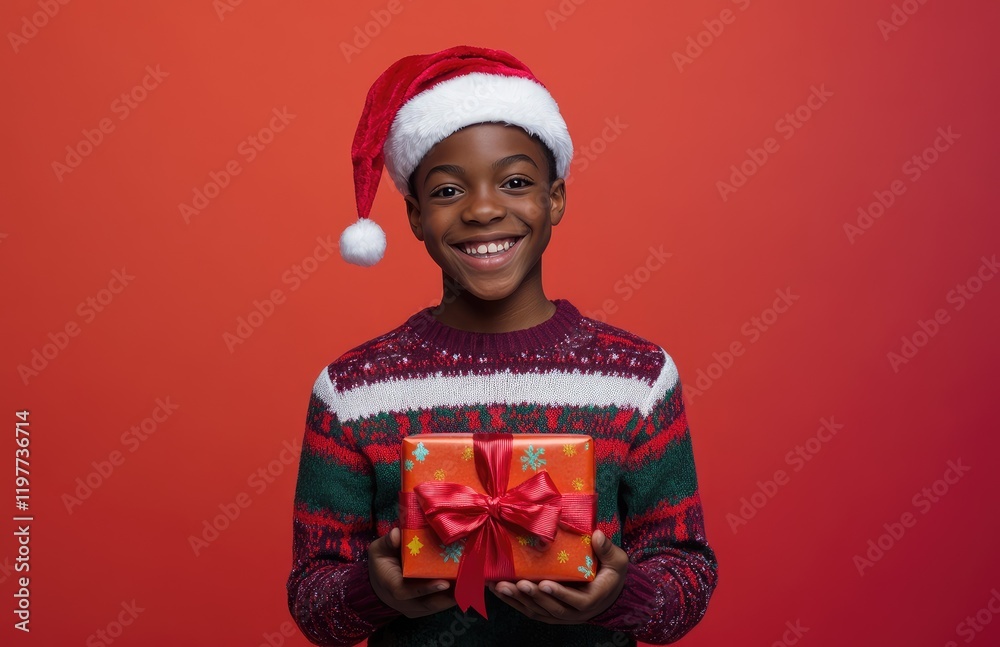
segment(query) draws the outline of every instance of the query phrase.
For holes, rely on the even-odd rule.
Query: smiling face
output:
[[[561,177],[550,183],[550,167],[544,146],[519,127],[495,123],[484,123],[465,127],[435,145],[421,161],[413,175],[412,195],[406,195],[407,212],[412,231],[444,273],[477,298],[491,301],[508,297],[520,291],[541,294],[541,257],[550,239],[552,226],[559,223],[565,208],[565,182]]]

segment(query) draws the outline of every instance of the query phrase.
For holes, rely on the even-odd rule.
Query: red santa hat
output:
[[[408,192],[408,177],[433,146],[463,127],[483,122],[502,122],[518,126],[538,137],[554,153],[557,177],[567,177],[573,150],[567,127],[552,96],[525,65],[505,51],[471,46],[456,46],[435,53],[407,56],[392,64],[374,83],[368,93],[352,147],[352,155],[358,220],[343,230],[339,245],[342,256],[347,262],[362,266],[372,266],[383,257],[386,245],[385,233],[369,216],[384,165],[396,188],[405,196]]]

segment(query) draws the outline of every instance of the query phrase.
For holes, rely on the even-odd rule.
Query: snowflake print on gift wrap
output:
[[[576,478],[572,480],[571,484],[574,490],[578,491],[582,490],[584,486],[584,482],[582,478]]]
[[[444,480],[446,475],[444,470],[442,469],[437,469],[434,473],[434,478],[439,481],[443,481]]]
[[[569,443],[563,445],[563,451],[566,456],[571,457],[576,455],[576,448],[574,444]]]
[[[420,549],[424,546],[415,535],[407,545],[410,550],[410,555],[417,555],[420,553]]]
[[[416,449],[411,452],[418,461],[423,462],[426,457],[429,453],[429,451],[422,442],[418,442]]]
[[[585,578],[589,578],[594,576],[593,565],[593,560],[589,555],[585,555],[585,566],[578,566],[578,571],[584,574]]]
[[[527,449],[523,450],[525,455],[521,457],[522,471],[525,471],[529,467],[536,471],[543,465],[546,464],[546,460],[539,457],[545,452],[545,447],[539,447],[536,451],[533,447],[533,445],[529,445]]]
[[[528,535],[526,536],[517,536],[517,540],[519,544],[523,546],[525,545],[533,547],[537,546],[538,540],[537,536],[532,535]]]
[[[589,451],[589,441],[585,443],[584,448],[585,451]]]
[[[459,558],[461,557],[464,546],[464,537],[463,539],[447,545],[443,544],[438,545],[445,550],[439,553],[443,558],[443,562],[447,563],[450,559],[457,563],[459,562]]]
[[[472,460],[474,456],[474,451],[472,447],[466,447],[463,449],[462,456],[463,460]]]
[[[560,550],[557,556],[559,563],[565,563],[567,562],[569,558],[568,553],[564,550]]]
[[[404,463],[405,470],[408,471],[412,471],[414,464],[412,460],[408,459],[406,459]]]

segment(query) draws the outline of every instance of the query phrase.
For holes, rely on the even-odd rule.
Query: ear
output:
[[[420,204],[417,198],[409,194],[403,197],[406,204],[407,216],[411,229],[418,240],[423,241]]]
[[[549,215],[551,224],[554,226],[560,222],[566,207],[566,199],[565,182],[564,178],[557,178],[550,188],[550,211]]]

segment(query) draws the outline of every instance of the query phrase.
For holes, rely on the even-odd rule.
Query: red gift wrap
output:
[[[594,439],[584,434],[428,433],[408,437],[402,440],[401,459],[400,525],[402,534],[401,559],[403,577],[455,579],[455,598],[463,612],[471,605],[485,618],[485,581],[518,580],[591,581],[598,570],[590,541],[596,522]]]

